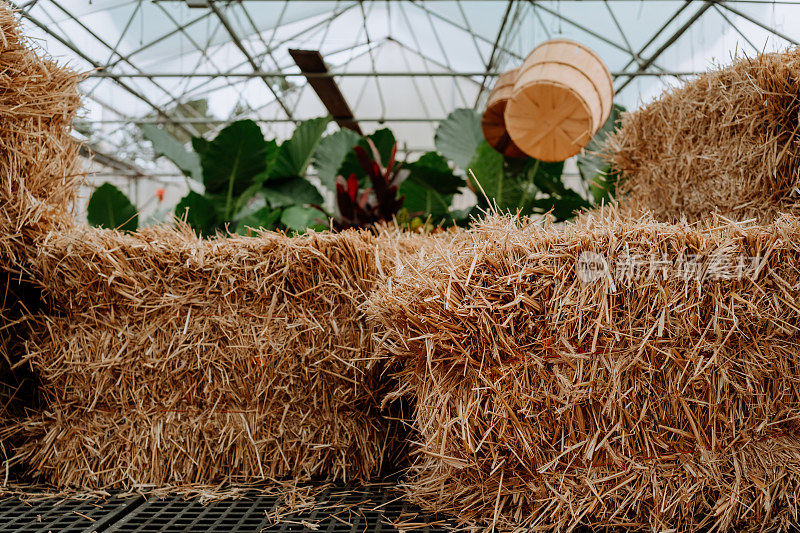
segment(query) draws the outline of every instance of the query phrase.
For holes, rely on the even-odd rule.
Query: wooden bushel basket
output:
[[[520,69],[512,69],[499,75],[489,97],[487,106],[482,116],[481,125],[485,140],[498,151],[509,157],[522,157],[526,155],[511,139],[507,131],[505,121],[505,110],[508,102],[512,95],[518,75]]]
[[[580,43],[564,39],[546,41],[533,50],[522,65],[510,99],[505,110],[505,124],[512,141],[527,154],[543,161],[562,161],[580,152],[604,123],[611,112],[614,92],[610,73],[598,55]]]

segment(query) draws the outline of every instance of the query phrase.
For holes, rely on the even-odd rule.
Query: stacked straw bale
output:
[[[800,388],[800,219],[782,218],[769,227],[722,222],[702,228],[601,213],[560,229],[494,217],[412,268],[382,281],[366,308],[371,317],[387,330],[386,346],[403,364],[400,393],[416,398],[415,424],[419,441],[407,491],[412,500],[428,509],[455,514],[464,522],[522,530],[586,526],[662,530],[784,530],[800,522],[800,442],[797,435]],[[604,258],[608,268],[586,270],[587,260],[588,250]]]
[[[74,224],[69,212],[82,173],[78,158],[78,146],[70,134],[72,121],[80,105],[77,87],[79,75],[59,65],[31,46],[22,34],[19,22],[4,1],[0,7],[0,130],[0,268],[7,269],[20,266],[34,242],[53,229],[63,229]]]
[[[651,210],[660,220],[677,221],[684,218],[695,222],[713,211],[735,220],[755,219],[761,222],[770,222],[780,213],[800,213],[800,83],[800,48],[782,53],[769,53],[738,60],[728,67],[710,71],[679,87],[665,92],[660,98],[637,110],[623,115],[621,127],[608,141],[605,150],[613,166],[622,176],[620,189],[635,205]]]
[[[17,457],[58,485],[95,487],[261,480],[286,476],[362,479],[378,474],[400,436],[396,423],[382,416],[380,406],[389,383],[385,361],[373,354],[372,334],[358,308],[384,269],[393,267],[397,255],[413,249],[416,238],[389,231],[376,236],[367,232],[315,233],[294,237],[277,234],[200,240],[187,228],[157,227],[126,235],[115,231],[86,228],[50,235],[31,265],[43,289],[48,312],[34,317],[26,357],[39,376],[47,408],[23,422],[20,429],[31,437]]]
[[[392,382],[384,376],[386,362],[373,355],[370,332],[358,308],[384,268],[391,268],[397,257],[416,247],[415,237],[384,230],[379,236],[363,233],[313,234],[295,238],[275,234],[254,238],[220,238],[201,242],[186,227],[149,229],[131,235],[79,226],[69,212],[81,173],[77,145],[68,134],[79,103],[76,74],[56,64],[28,45],[10,8],[0,5],[0,223],[0,289],[6,294],[33,294],[32,301],[0,306],[0,350],[9,365],[18,364],[9,347],[17,349],[42,382],[37,395],[43,403],[9,427],[3,419],[0,436],[22,439],[15,460],[60,486],[94,487],[251,480],[285,476],[301,477],[365,478],[378,473],[398,437],[394,422],[379,414],[383,393]]]
[[[19,22],[5,2],[0,2],[0,131],[0,397],[3,407],[0,416],[0,427],[5,427],[10,418],[30,403],[29,378],[24,371],[12,371],[11,366],[18,360],[19,326],[22,310],[31,308],[30,302],[21,301],[22,296],[36,294],[26,283],[23,271],[33,245],[50,230],[67,228],[73,223],[68,214],[81,172],[78,160],[78,147],[70,135],[71,122],[80,105],[77,89],[79,78],[75,73],[58,65],[23,37]],[[0,443],[0,454],[5,456],[9,443],[3,439]]]

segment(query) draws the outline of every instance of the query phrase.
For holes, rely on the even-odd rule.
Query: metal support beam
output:
[[[353,118],[357,122],[365,122],[376,123],[391,122],[414,123],[438,123],[447,117],[434,118],[426,117],[398,117],[394,118],[388,117],[368,117],[366,118]],[[163,124],[172,122],[154,118],[142,118],[140,119],[110,119],[88,120],[76,120],[75,123],[83,125],[132,123],[137,124]],[[232,119],[196,118],[179,119],[182,123],[193,124],[228,124]],[[299,123],[307,118],[282,118],[260,119],[257,118],[253,121],[263,123]]]
[[[672,14],[668,20],[664,22],[648,41],[641,47],[638,53],[632,54],[632,58],[625,65],[622,70],[624,71],[628,69],[631,65],[635,63],[640,66],[641,62],[641,56],[647,49],[666,29],[691,3],[691,0],[684,0],[684,3]]]
[[[98,69],[103,66],[88,56],[75,45],[51,30],[47,25],[40,21],[35,17],[26,12],[22,12],[22,16],[27,19],[36,26],[94,67]],[[169,123],[173,123],[188,134],[193,135],[192,130],[188,128],[183,124],[173,122],[173,118],[164,110],[134,88],[115,76],[111,76],[120,87],[149,106],[161,116]],[[18,7],[12,0],[8,0],[10,4],[18,9]]]
[[[315,79],[320,78],[359,77],[451,77],[474,78],[485,76],[498,76],[502,71],[490,71],[463,71],[459,72],[451,71],[359,71],[314,73],[274,71],[236,72],[153,72],[131,73],[114,73],[106,71],[97,71],[87,74],[91,78],[217,78],[221,77],[234,78],[259,78],[263,77],[280,78],[303,77]],[[653,77],[670,76],[686,76],[700,74],[696,71],[655,71],[636,72],[614,71],[611,76],[649,76]],[[402,45],[398,40],[391,40]],[[416,54],[417,50],[409,49]]]
[[[708,10],[714,5],[713,0],[706,2],[669,38],[647,59],[639,66],[637,72],[645,71],[648,67],[682,35]],[[633,81],[633,77],[629,77],[615,91],[617,94]]]
[[[114,156],[110,155],[87,143],[81,142],[79,149],[79,155],[99,164],[123,173],[127,176],[138,177],[150,177],[150,175],[136,165],[119,159]]]
[[[614,41],[571,19],[535,0],[529,0],[529,2],[537,8],[576,28],[609,45],[617,49],[626,53],[630,53],[630,50],[624,46]],[[641,59],[639,56],[633,56],[637,61]]]
[[[407,0],[414,6],[422,10],[437,19],[463,31],[480,40],[490,45],[495,44],[491,40],[479,34],[474,32],[466,27],[431,10],[422,4],[414,0]],[[524,60],[524,57],[510,50],[500,46],[499,49],[505,53],[506,53],[518,60]]]
[[[763,23],[741,11],[731,6],[725,1],[720,1],[716,3],[732,13],[733,13],[783,39],[791,43],[796,46],[800,46],[800,42],[777,30]]]
[[[125,55],[116,53],[116,47],[107,42],[96,32],[90,28],[60,3],[51,0],[51,2],[57,9],[70,18],[89,35],[103,46],[112,52],[112,55],[119,55],[120,59],[129,65],[138,72],[142,71]],[[150,82],[167,96],[171,96],[170,92],[151,78]],[[190,135],[197,135],[198,132],[189,127]],[[100,65],[105,68],[105,63]],[[137,6],[142,4],[140,0]],[[70,39],[70,43],[74,44]]]
[[[329,77],[323,78],[309,77],[308,82],[330,114],[340,127],[349,129],[361,135],[363,133],[354,118],[353,113],[335,81]],[[328,68],[318,50],[302,50],[290,49],[289,53],[303,73],[314,74],[328,73]]]
[[[210,2],[209,7],[215,14],[218,18],[236,46],[242,53],[254,71],[260,70],[260,65],[256,62],[248,51],[244,46],[225,15],[219,9],[214,2]],[[292,118],[292,112],[284,102],[266,77],[260,77],[273,95],[280,106],[286,114],[288,118]]]
[[[727,16],[723,10],[716,5],[714,5],[715,11],[725,20],[727,24],[737,32],[742,38],[753,50],[757,55],[760,51],[759,48],[755,46],[755,45],[733,21]]]
[[[495,55],[500,44],[501,39],[512,8],[514,4],[513,0],[509,0],[504,14],[494,43],[488,60],[486,64],[486,72],[483,77],[475,100],[474,107],[476,110],[484,90],[491,71],[494,67],[495,59]]]

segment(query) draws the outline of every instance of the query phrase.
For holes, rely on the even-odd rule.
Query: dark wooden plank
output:
[[[363,136],[359,125],[355,120],[352,112],[338,86],[332,77],[313,77],[306,76],[308,83],[314,90],[330,114],[340,127],[350,129]],[[290,49],[289,53],[303,74],[322,74],[330,72],[318,50],[306,50]]]

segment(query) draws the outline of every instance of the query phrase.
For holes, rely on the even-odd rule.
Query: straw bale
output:
[[[23,273],[34,243],[51,230],[68,228],[73,223],[69,211],[81,173],[78,157],[78,145],[70,135],[71,123],[80,105],[77,88],[79,76],[55,62],[23,36],[19,21],[6,2],[0,2],[0,137],[0,397],[3,407],[0,416],[0,426],[5,426],[10,416],[31,403],[30,378],[25,371],[12,371],[10,366],[18,360],[20,309],[32,303],[20,301],[20,297],[31,293]],[[0,439],[0,454],[5,456],[8,442]]]
[[[660,220],[677,221],[685,216],[689,221],[699,220],[712,211],[736,220],[756,219],[762,222],[772,221],[779,213],[796,213],[800,212],[800,72],[800,48],[781,53],[765,53],[752,58],[739,58],[730,66],[709,71],[686,83],[666,91],[655,101],[623,116],[621,126],[606,144],[605,150],[614,168],[622,173],[620,191],[652,211]]]
[[[80,105],[77,84],[80,78],[75,72],[57,64],[41,50],[35,47],[23,36],[19,21],[6,3],[0,4],[0,111],[2,118],[0,125],[0,264],[3,269],[19,266],[26,256],[32,242],[52,229],[69,227],[73,222],[69,212],[82,171],[78,159],[78,145],[70,134],[72,121]]]
[[[327,407],[306,405],[304,410],[296,400],[294,404],[275,405],[269,410],[260,411],[206,410],[199,408],[169,411],[159,409],[116,411],[55,406],[26,419],[24,430],[30,437],[21,449],[30,467],[58,486],[100,489],[117,489],[121,487],[166,486],[176,487],[196,483],[242,483],[305,475],[347,480],[368,479],[375,474],[394,437],[381,418],[366,410],[344,411],[336,405]]]
[[[257,237],[221,237],[204,241],[181,225],[146,228],[134,234],[85,227],[53,232],[44,239],[29,267],[42,291],[43,311],[29,316],[24,360],[39,376],[47,413],[34,413],[15,428],[31,441],[15,457],[58,486],[96,487],[118,485],[257,480],[281,476],[365,479],[378,474],[402,437],[400,425],[380,411],[385,394],[392,386],[385,359],[374,353],[371,330],[359,308],[384,270],[392,270],[398,258],[420,247],[423,238],[388,229],[379,232],[310,233],[295,237],[270,232]],[[127,451],[131,458],[116,468],[106,465],[109,450]],[[154,431],[169,435],[198,441],[190,446],[159,437]],[[66,452],[87,446],[92,449],[82,454]],[[163,414],[191,413],[185,418]]]
[[[365,306],[370,317],[388,331],[385,346],[403,365],[399,393],[415,399],[416,457],[406,490],[411,499],[426,508],[453,514],[463,522],[512,529],[569,529],[580,526],[649,529],[776,530],[799,524],[800,446],[797,436],[800,389],[800,220],[785,216],[769,226],[724,222],[705,226],[673,225],[642,217],[634,221],[610,211],[582,217],[580,223],[557,227],[493,217],[455,242],[381,282]],[[609,267],[597,279],[578,276],[585,251],[604,257]],[[743,274],[720,266],[739,265],[739,257],[746,258]],[[648,265],[643,272],[628,268],[634,264]]]

